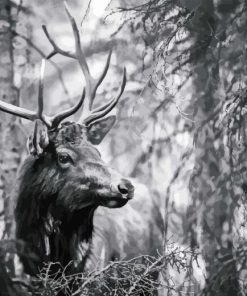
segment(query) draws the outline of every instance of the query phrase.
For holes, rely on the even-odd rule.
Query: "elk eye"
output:
[[[72,160],[70,156],[68,155],[70,154],[65,153],[61,153],[58,155],[58,159],[59,163],[64,164],[72,163]]]

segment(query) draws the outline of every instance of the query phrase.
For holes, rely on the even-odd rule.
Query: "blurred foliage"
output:
[[[173,126],[175,135],[180,125],[184,134],[189,133],[193,139],[194,147],[192,155],[194,160],[194,168],[191,174],[191,163],[187,162],[179,172],[177,170],[172,182],[178,183],[180,179],[186,180],[181,172],[189,172],[189,185],[191,200],[187,206],[186,216],[181,215],[183,225],[178,219],[172,230],[173,217],[176,212],[170,196],[170,185],[166,197],[169,217],[165,216],[170,226],[171,235],[183,227],[183,243],[189,243],[192,248],[199,247],[201,251],[206,264],[206,270],[207,284],[204,291],[205,295],[246,295],[242,283],[246,281],[245,274],[246,264],[242,262],[237,250],[245,248],[243,232],[246,226],[244,216],[245,210],[245,189],[246,167],[245,157],[246,153],[246,61],[246,1],[189,1],[168,1],[149,1],[138,6],[126,4],[117,11],[125,14],[133,33],[144,43],[147,49],[146,54],[151,48],[153,72],[152,79],[157,88],[162,83],[165,90],[169,92],[171,105],[175,104],[178,111],[177,115],[173,115],[177,121]],[[171,109],[168,109],[168,116],[171,114]],[[224,267],[222,274],[218,271]],[[171,151],[175,148],[172,144]]]

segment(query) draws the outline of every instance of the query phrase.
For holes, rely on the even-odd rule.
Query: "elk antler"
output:
[[[93,102],[95,98],[97,90],[100,85],[104,79],[107,73],[109,66],[112,52],[110,51],[106,61],[106,63],[101,75],[97,80],[91,74],[87,63],[86,58],[81,46],[80,36],[78,28],[74,18],[70,12],[69,8],[65,0],[64,2],[65,9],[71,24],[73,31],[75,42],[75,53],[67,51],[60,48],[54,41],[50,36],[45,25],[42,26],[45,34],[47,37],[53,48],[53,51],[46,58],[50,58],[58,53],[64,56],[66,56],[77,60],[79,64],[85,78],[86,86],[86,91],[87,95],[84,102],[83,111],[79,120],[79,124],[80,123],[88,125],[94,121],[104,116],[110,112],[115,106],[118,102],[124,90],[126,83],[126,69],[124,68],[122,81],[119,93],[117,97],[110,100],[109,102],[102,106],[93,110],[92,109]]]
[[[48,116],[43,113],[43,95],[44,79],[45,63],[45,59],[42,59],[40,74],[39,82],[38,103],[38,109],[36,112],[32,111],[4,102],[0,100],[0,110],[17,116],[23,118],[33,121],[37,119],[41,120],[46,124],[48,128],[54,128],[58,126],[61,121],[67,117],[68,117],[73,114],[81,107],[85,97],[85,90],[84,88],[82,96],[78,103],[69,109],[61,112],[54,116]]]

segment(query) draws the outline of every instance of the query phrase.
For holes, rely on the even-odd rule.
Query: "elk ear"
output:
[[[116,120],[116,116],[108,116],[110,117],[103,118],[98,120],[90,125],[87,130],[87,135],[88,139],[92,144],[96,145],[100,144],[103,139],[105,136],[107,134],[114,124]]]
[[[33,133],[29,138],[27,143],[27,147],[30,154],[34,156],[39,156],[43,153],[44,149],[48,146],[49,142],[48,130],[46,125],[40,120],[38,119],[39,120],[35,120],[35,125]]]

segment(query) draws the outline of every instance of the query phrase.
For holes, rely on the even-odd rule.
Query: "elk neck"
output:
[[[45,176],[47,172],[36,171],[35,175],[33,170],[37,170],[35,161],[32,157],[28,157],[23,165],[19,175],[19,187],[17,200],[16,215],[17,228],[16,232],[17,238],[23,240],[27,244],[29,249],[36,255],[37,259],[35,264],[29,264],[28,259],[22,258],[25,269],[31,274],[38,272],[34,269],[41,266],[46,261],[58,262],[65,267],[70,261],[79,262],[82,270],[90,251],[90,246],[93,229],[93,218],[94,212],[97,206],[91,205],[71,212],[67,211],[63,208],[58,207],[56,203],[57,195],[55,191],[46,192],[44,179],[42,179],[42,174]]]
[[[48,216],[44,225],[44,229],[50,221],[48,220],[52,219],[52,228],[46,230],[43,239],[47,239],[49,245],[45,246],[45,251],[47,255],[47,259],[50,261],[59,262],[65,267],[69,262],[73,260],[75,266],[80,263],[80,269],[84,267],[86,260],[90,252],[91,241],[93,230],[93,217],[96,206],[89,206],[79,210],[75,211],[72,213],[61,214],[57,207],[48,209]]]

